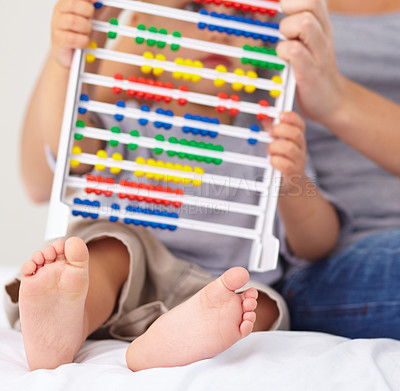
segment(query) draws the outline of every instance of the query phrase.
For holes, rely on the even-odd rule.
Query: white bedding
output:
[[[64,365],[55,370],[41,370],[29,372],[25,359],[21,334],[8,328],[4,313],[0,310],[0,390],[86,390],[163,390],[202,391],[206,390],[277,391],[348,391],[382,391],[389,390],[400,391],[400,342],[388,339],[364,340],[353,340],[317,333],[284,332],[254,333],[217,357],[184,367],[156,369],[133,373],[125,367],[124,358],[127,343],[119,341],[87,341],[78,355],[74,364]],[[13,269],[0,268],[0,284],[13,273]]]

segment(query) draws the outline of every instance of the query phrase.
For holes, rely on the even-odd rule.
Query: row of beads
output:
[[[127,206],[125,211],[129,212],[166,217],[177,219],[180,217],[177,213],[170,213],[166,211],[152,210],[152,209],[129,206]],[[167,229],[173,231],[177,229],[177,225],[172,225],[161,223],[150,222],[141,220],[128,218],[124,218],[123,221],[127,224],[133,224],[137,226],[141,225],[145,227],[150,227],[154,228]],[[100,208],[101,205],[99,201],[83,200],[79,198],[74,198],[73,203],[76,205],[83,205],[91,207]],[[72,210],[73,216],[81,216],[85,218],[99,219],[99,214],[95,213],[80,211],[76,210]],[[113,203],[110,208],[116,211],[120,211],[120,205],[116,203]],[[116,222],[120,219],[116,216],[110,216],[109,220],[112,222]]]
[[[222,0],[195,0],[195,2],[200,3],[198,4],[204,3],[208,4],[213,3],[217,5],[223,5],[227,8],[233,7],[235,10],[239,10],[245,12],[258,13],[263,14],[267,14],[271,16],[275,16],[278,12],[277,10],[270,9],[262,7],[254,6],[246,4],[243,4],[239,2],[230,1]],[[269,0],[278,2],[280,0]]]
[[[154,167],[164,168],[177,171],[189,172],[193,172],[197,174],[204,174],[204,170],[200,167],[192,167],[188,165],[175,164],[171,162],[164,162],[160,160],[150,159],[152,158],[146,160],[142,157],[138,157],[135,161],[137,164],[146,165]],[[158,181],[172,182],[176,183],[189,184],[191,183],[194,186],[201,186],[202,181],[193,179],[186,178],[178,176],[174,176],[136,170],[133,174],[138,177],[146,176],[147,179],[154,179]]]
[[[198,24],[198,28],[202,30],[206,29],[206,28],[210,31],[215,31],[221,33],[225,33],[229,35],[242,36],[256,40],[260,39],[264,42],[276,43],[279,39],[278,37],[265,34],[255,33],[238,29],[200,22]],[[253,19],[247,18],[238,17],[234,15],[227,15],[223,13],[211,12],[209,13],[207,10],[203,9],[199,11],[202,15],[214,17],[217,19],[221,19],[237,21],[242,22],[247,24],[258,25],[262,26],[263,24],[268,22],[255,21]],[[269,24],[269,28],[279,29],[279,26],[274,24]],[[254,21],[254,23],[249,22]],[[278,27],[271,27],[276,26]]]
[[[155,186],[151,184],[139,183],[132,181],[120,180],[118,185],[128,188],[132,188],[144,190],[148,190],[150,192],[159,192],[171,194],[181,195],[185,194],[182,189],[173,189],[169,187]],[[128,198],[130,201],[134,201],[158,204],[162,204],[166,206],[172,205],[177,208],[182,207],[182,202],[174,201],[152,197],[133,194],[129,194],[121,192],[117,194],[120,199]],[[90,183],[115,185],[115,180],[111,177],[96,176],[91,174],[86,176],[86,181]],[[107,197],[111,197],[114,193],[113,191],[90,187],[86,187],[84,191],[88,194],[104,195]]]
[[[146,43],[147,46],[151,47],[156,46],[160,49],[161,49],[165,48],[166,44],[166,42],[161,40],[150,39],[146,39],[142,37],[136,37],[135,42],[140,45],[141,44]],[[166,29],[162,28],[158,30],[156,27],[152,26],[148,27],[148,31],[155,34],[157,33],[163,35],[168,35],[168,33]],[[171,44],[169,48],[173,51],[177,51],[180,49],[180,45],[176,44]],[[181,38],[182,34],[178,31],[174,31],[173,33],[172,31],[172,36],[176,38]],[[137,30],[146,31],[146,26],[142,24],[137,25]]]

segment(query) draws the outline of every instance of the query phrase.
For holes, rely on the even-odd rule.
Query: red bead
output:
[[[227,108],[223,106],[217,106],[216,108],[217,112],[221,113],[225,112]]]
[[[233,94],[235,95],[231,95],[230,99],[233,101],[239,101],[241,100],[239,95]]]
[[[267,100],[263,99],[258,102],[260,106],[267,107],[269,107],[269,102]]]
[[[268,116],[266,114],[260,113],[258,114],[257,114],[256,118],[258,121],[262,121],[268,118]]]
[[[234,108],[230,108],[229,110],[229,114],[232,116],[234,116],[238,115],[239,111],[238,109]]]
[[[216,96],[220,99],[224,99],[224,100],[228,99],[228,95],[226,93],[222,92],[221,92]]]
[[[179,105],[183,106],[187,103],[187,99],[181,98],[179,98],[177,102],[178,102]]]

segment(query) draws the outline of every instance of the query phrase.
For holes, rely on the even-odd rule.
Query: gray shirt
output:
[[[306,133],[310,164],[314,169],[313,173],[325,195],[329,200],[346,212],[346,218],[342,219],[342,234],[334,250],[334,254],[339,253],[351,244],[369,235],[388,230],[400,228],[400,178],[394,176],[347,145],[321,126],[308,120]],[[333,26],[338,66],[344,76],[400,104],[400,12],[376,16],[349,16],[334,14],[330,16]]]

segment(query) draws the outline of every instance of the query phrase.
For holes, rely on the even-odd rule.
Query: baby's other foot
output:
[[[254,311],[257,305],[257,289],[251,288],[240,294],[234,292],[244,286],[249,281],[249,273],[243,268],[237,267],[228,270],[220,277],[206,286],[190,299],[158,318],[144,334],[131,343],[127,351],[126,358],[128,367],[134,371],[158,367],[183,366],[204,359],[213,357],[227,349],[241,339],[249,335],[252,331],[256,316]]]
[[[88,289],[89,279],[88,273],[89,255],[86,244],[80,238],[72,237],[65,242],[57,241],[51,246],[46,247],[43,251],[38,251],[34,253],[31,259],[24,264],[21,271],[22,275],[19,297],[19,302],[21,326],[27,361],[30,369],[52,369],[67,363],[71,363],[84,341],[83,330],[84,307]]]

